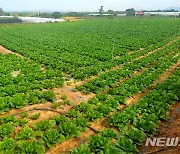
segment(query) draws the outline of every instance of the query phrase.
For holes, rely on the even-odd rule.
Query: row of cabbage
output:
[[[89,126],[90,128],[90,122],[98,120],[104,117],[108,117],[114,111],[114,115],[109,117],[109,123],[119,128],[119,129],[124,128],[124,126],[128,120],[123,121],[125,117],[121,116],[117,117],[116,115],[120,114],[119,109],[119,105],[123,102],[119,102],[113,95],[103,94],[99,94],[94,98],[86,103],[82,103],[70,110],[67,114],[53,117],[52,119],[39,121],[32,126],[28,126],[28,122],[26,118],[17,119],[12,116],[1,118],[0,133],[1,142],[0,145],[0,149],[5,153],[9,152],[13,153],[17,153],[17,151],[21,153],[44,153],[46,149],[51,147],[58,143],[61,143],[65,141],[74,137],[80,137],[82,133],[86,131]],[[171,52],[171,54],[160,58],[151,68],[146,67],[147,71],[140,74],[140,78],[146,76],[146,77],[141,80],[138,80],[136,86],[141,85],[145,82],[149,83],[143,86],[145,87],[138,87],[141,88],[137,91],[131,91],[132,95],[149,87],[158,77],[170,67],[178,61],[177,52]],[[136,76],[130,78],[127,84],[125,91],[129,91],[130,87],[135,86],[129,81],[134,81]],[[108,137],[108,144],[110,140],[108,132],[102,133],[102,136],[107,136],[107,138],[101,139],[107,142]],[[22,127],[21,131],[13,136],[15,130],[18,126]],[[161,115],[163,116],[164,112],[160,111]],[[168,94],[167,98],[171,98]],[[129,117],[128,114],[126,114],[126,117]],[[129,139],[126,143],[129,144]],[[93,150],[92,146],[89,148]],[[114,134],[111,131],[110,134]],[[10,144],[12,146],[6,146]],[[124,113],[126,110],[121,112]],[[163,99],[166,100],[166,97]],[[112,135],[113,137],[116,135]]]
[[[25,58],[18,57],[15,55],[10,54],[8,55],[4,55],[0,54],[0,63],[1,61],[0,70],[0,112],[8,111],[11,108],[20,108],[28,104],[33,104],[45,102],[49,101],[52,102],[55,100],[55,96],[53,92],[50,89],[57,87],[61,87],[63,84],[62,74],[60,71],[51,69],[51,68],[41,65],[38,64],[32,61]]]
[[[76,89],[85,93],[89,93],[91,92],[95,93],[99,93],[110,87],[114,86],[115,83],[124,78],[132,76],[132,75],[135,70],[139,70],[145,66],[152,63],[154,61],[155,61],[162,58],[161,57],[171,51],[175,50],[177,51],[179,47],[180,40],[176,40],[174,43],[164,48],[160,49],[155,52],[154,52],[151,54],[145,55],[145,57],[134,60],[124,64],[123,66],[116,70],[112,70],[107,72],[108,73],[104,73],[96,78],[92,80],[91,80],[83,85],[76,87]]]
[[[109,69],[119,64],[126,62],[132,56],[128,56],[127,52],[134,51],[144,48],[150,47],[150,49],[163,45],[176,36],[179,32],[178,28],[179,21],[170,19],[151,20],[145,19],[125,19],[120,20],[115,20],[111,21],[107,20],[89,21],[83,21],[76,23],[47,24],[35,25],[29,25],[7,26],[9,27],[1,26],[0,39],[1,44],[10,49],[39,62],[50,66],[71,74],[71,77],[78,79],[83,79],[99,73],[107,69]]]
[[[147,137],[152,137],[158,133],[158,128],[161,121],[167,119],[170,107],[176,101],[180,101],[180,91],[177,89],[180,85],[179,77],[180,73],[180,69],[177,69],[175,73],[171,76],[164,82],[160,84],[152,91],[145,97],[141,99],[138,103],[128,107],[124,110],[116,113],[109,117],[108,121],[111,126],[116,128],[120,131],[118,133],[110,129],[106,129],[99,133],[95,136],[90,137],[87,143],[81,145],[77,148],[71,151],[72,154],[87,153],[85,154],[96,153],[107,153],[120,154],[118,153],[125,154],[134,154],[139,152],[137,147],[145,141]]]

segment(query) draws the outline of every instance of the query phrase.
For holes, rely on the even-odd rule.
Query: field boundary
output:
[[[5,55],[10,54],[14,54],[19,57],[23,58],[24,56],[18,53],[11,51],[7,49],[1,45],[0,46],[0,53],[4,54]]]

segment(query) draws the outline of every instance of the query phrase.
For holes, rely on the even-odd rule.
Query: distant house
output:
[[[144,16],[146,14],[144,12],[140,11],[138,12],[136,12],[136,16]]]

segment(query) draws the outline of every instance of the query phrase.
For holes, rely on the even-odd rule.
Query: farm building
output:
[[[140,11],[138,12],[136,12],[136,16],[144,16],[146,14],[144,12]]]

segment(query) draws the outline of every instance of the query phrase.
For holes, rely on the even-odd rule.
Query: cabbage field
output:
[[[140,153],[140,146],[145,142],[147,137],[152,137],[160,132],[160,124],[167,120],[172,106],[180,102],[180,82],[179,78],[180,74],[180,20],[169,18],[123,18],[117,19],[86,20],[74,22],[35,24],[18,24],[0,25],[0,134],[0,154],[57,154],[61,153],[82,154],[100,153],[103,154],[133,154]]]

